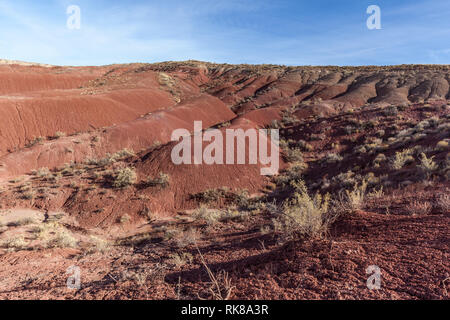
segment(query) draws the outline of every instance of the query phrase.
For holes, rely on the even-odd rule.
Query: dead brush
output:
[[[294,193],[292,197],[284,202],[282,208],[274,219],[272,219],[272,226],[276,233],[280,235],[280,240],[285,241],[294,240],[305,237],[319,237],[323,235],[327,232],[329,226],[333,219],[334,213],[330,208],[331,199],[329,194],[322,195],[317,193],[313,196],[309,195],[307,188],[303,180],[291,181],[291,185],[294,189]]]
[[[185,248],[196,243],[201,237],[200,233],[197,229],[193,228],[189,228],[189,229],[180,232],[178,231],[176,235],[174,237],[174,244],[179,248]]]
[[[217,276],[211,271],[198,247],[197,246],[197,250],[201,259],[201,263],[205,268],[207,272],[208,276],[210,280],[210,286],[208,290],[213,300],[230,300],[232,293],[235,288],[232,284],[232,282],[227,272],[223,270],[217,273]],[[202,298],[197,294],[198,298],[201,300],[206,300]]]
[[[433,161],[433,157],[428,158],[425,154],[426,153],[421,153],[420,156],[420,163],[419,167],[422,172],[427,179],[431,176],[432,173],[438,169],[438,165]]]
[[[363,207],[365,198],[366,196],[368,183],[364,179],[360,184],[356,183],[351,191],[347,190],[345,190],[346,194],[347,202],[351,209],[356,210],[356,209],[360,209]]]
[[[437,199],[435,205],[439,211],[443,212],[444,213],[449,213],[450,211],[450,196],[447,194],[441,194]]]
[[[129,167],[126,167],[115,172],[114,176],[113,187],[116,188],[125,188],[132,185],[136,182],[136,173],[134,169]]]
[[[177,266],[181,266],[192,263],[193,259],[193,257],[190,253],[186,252],[182,252],[184,253],[175,253],[170,255],[170,257],[169,261]]]
[[[8,249],[8,251],[17,251],[24,250],[28,247],[28,243],[23,236],[18,236],[16,237],[10,238],[1,242],[0,243],[0,247]]]
[[[432,209],[432,204],[431,206],[430,202],[412,201],[406,206],[406,210],[412,215],[426,215],[430,213]]]

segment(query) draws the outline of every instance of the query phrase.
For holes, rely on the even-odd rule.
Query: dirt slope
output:
[[[231,284],[229,297],[233,299],[447,299],[450,288],[448,258],[450,238],[449,222],[450,158],[450,66],[407,65],[383,67],[293,67],[270,65],[260,66],[216,64],[196,61],[117,65],[97,67],[62,67],[0,61],[0,260],[0,298],[151,299],[216,298],[227,291],[227,275]],[[172,131],[182,128],[193,134],[194,121],[202,121],[202,130],[217,128],[224,134],[227,129],[280,129],[280,173],[273,177],[261,176],[261,164],[174,164],[170,155],[177,142],[171,141]],[[302,206],[291,202],[302,192],[301,181],[305,183],[307,193],[331,197],[327,214],[335,209],[340,212],[323,233],[287,240],[288,226],[282,226],[279,219],[287,212]],[[65,286],[67,267],[80,266],[84,275],[82,287],[74,292]],[[382,288],[374,291],[367,288],[366,267],[377,265],[382,270]],[[222,292],[213,294],[199,248],[207,264],[222,282]]]

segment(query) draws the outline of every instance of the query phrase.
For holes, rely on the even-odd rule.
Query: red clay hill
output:
[[[229,65],[196,61],[114,65],[95,67],[64,67],[0,60],[0,265],[0,298],[157,299],[207,298],[266,299],[448,299],[449,281],[449,211],[450,65],[409,65],[378,67],[301,67],[270,65]],[[276,176],[261,176],[261,164],[205,165],[174,165],[171,160],[171,134],[176,129],[194,130],[194,121],[201,121],[204,129],[280,129],[280,173]],[[84,284],[79,291],[66,291],[65,270],[76,262],[83,270]],[[368,265],[378,265],[383,271],[383,287],[377,291],[368,290],[365,270]],[[306,212],[308,207],[322,214],[318,225],[303,225],[308,218],[288,225],[283,217]],[[210,268],[217,278],[209,278],[204,268]]]

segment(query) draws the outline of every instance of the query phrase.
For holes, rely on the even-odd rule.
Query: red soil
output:
[[[448,194],[448,145],[442,144],[448,137],[450,66],[347,67],[327,67],[237,66],[188,61],[183,63],[137,64],[82,68],[0,65],[0,218],[8,217],[18,209],[29,208],[37,210],[39,218],[45,213],[62,212],[65,218],[63,225],[76,235],[81,245],[75,249],[0,250],[1,277],[0,298],[75,298],[79,299],[150,298],[208,298],[209,282],[197,250],[198,245],[212,271],[227,270],[235,287],[231,297],[237,299],[448,299],[449,209],[437,209],[437,196]],[[174,165],[171,158],[173,130],[184,128],[192,133],[194,121],[202,121],[204,131],[217,126],[222,130],[279,127],[285,148],[300,148],[306,166],[303,176],[311,192],[339,192],[345,181],[372,175],[385,189],[383,198],[369,201],[365,208],[344,216],[334,224],[326,238],[291,242],[280,246],[276,232],[263,232],[274,217],[268,213],[271,201],[281,202],[292,195],[292,189],[276,186],[273,179],[261,175],[261,165]],[[221,188],[237,195],[246,189],[251,199],[262,196],[266,208],[236,221],[208,225],[191,219],[191,213],[202,204],[195,194]],[[424,151],[439,165],[425,180],[417,156],[400,170],[394,170],[388,161],[374,167],[375,158],[382,152],[389,160],[405,148]],[[137,182],[125,189],[113,189],[111,180],[116,171],[125,167],[134,168]],[[77,292],[68,291],[65,284],[67,266],[76,264],[83,269],[83,287]],[[382,289],[377,291],[367,290],[365,268],[375,264],[382,269]],[[91,234],[117,243],[109,251],[87,254]],[[87,164],[88,159],[100,159],[125,148],[134,151],[135,155],[105,164]],[[166,188],[145,185],[147,178],[157,178],[161,172],[167,174],[171,181]],[[7,235],[22,232],[21,226],[0,226],[0,240],[5,242]],[[192,254],[192,261],[180,266],[173,263],[173,253]],[[430,204],[426,215],[417,215],[410,205],[418,202]],[[280,157],[280,171],[289,168],[286,149]],[[206,204],[221,209],[230,209],[225,199]],[[339,162],[326,162],[329,153],[343,156]],[[47,167],[53,173],[40,175],[31,171]],[[414,130],[404,141],[397,135],[406,130]],[[32,243],[33,230],[27,230],[24,238]],[[425,119],[431,128],[415,128]],[[394,115],[385,106],[396,106]],[[53,137],[58,132],[65,132],[65,136]],[[361,146],[368,147],[364,152],[356,149]],[[44,138],[30,145],[35,137]],[[170,228],[179,232],[172,236]],[[379,148],[371,152],[372,144]],[[179,247],[180,240],[188,242]]]

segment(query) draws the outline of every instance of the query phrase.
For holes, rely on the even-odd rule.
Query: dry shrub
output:
[[[291,181],[291,185],[295,188],[295,192],[292,198],[285,201],[281,211],[276,218],[273,219],[273,226],[276,232],[280,233],[282,237],[287,240],[291,240],[304,237],[314,237],[323,235],[327,230],[331,220],[329,214],[329,207],[330,197],[328,193],[324,196],[317,193],[314,197],[310,196],[303,180]]]
[[[32,233],[36,236],[36,239],[40,239],[44,241],[44,246],[48,248],[73,248],[77,247],[78,243],[77,239],[73,236],[69,230],[68,230],[62,225],[56,222],[49,222],[36,226],[32,229]]]
[[[367,189],[368,184],[366,180],[362,180],[361,184],[356,183],[351,191],[347,190],[345,190],[347,203],[350,209],[357,210],[355,209],[360,209],[363,207],[365,198],[366,197]]]
[[[85,162],[89,165],[104,166],[112,164],[120,160],[122,160],[135,156],[135,153],[131,150],[125,148],[113,154],[108,153],[106,157],[101,159],[89,159]]]
[[[46,246],[49,248],[73,248],[77,247],[78,242],[72,235],[69,231],[64,229],[59,229],[61,230],[57,230],[55,235],[53,239],[51,239],[48,241]]]
[[[207,264],[202,254],[198,248],[197,249],[200,256],[202,263],[206,270],[210,280],[210,286],[208,289],[212,299],[217,300],[228,300],[231,298],[232,292],[235,288],[232,284],[232,282],[227,272],[223,270],[215,274],[211,270]],[[203,300],[200,296],[199,299]]]
[[[168,174],[164,173],[161,172],[157,178],[148,178],[144,184],[144,185],[149,187],[160,186],[163,188],[167,188],[169,185],[170,181],[170,177]]]
[[[207,207],[202,206],[196,210],[193,214],[193,218],[196,220],[201,220],[205,221],[208,225],[213,225],[217,223],[221,218],[221,212],[218,210],[212,210],[207,208]]]
[[[107,240],[100,238],[96,236],[91,236],[90,238],[90,242],[91,246],[88,251],[90,253],[99,252],[103,253],[109,250],[110,249],[110,245]]]
[[[442,195],[438,196],[436,203],[436,206],[441,212],[448,213],[450,212],[450,195],[446,194],[440,194]]]
[[[113,183],[113,187],[116,188],[124,188],[134,184],[136,181],[137,176],[133,168],[126,167],[115,172],[115,175]]]
[[[431,173],[438,169],[438,165],[435,163],[433,159],[434,157],[429,158],[424,154],[426,153],[421,153],[420,156],[420,163],[419,167],[426,177],[428,177],[432,174]]]
[[[175,244],[180,248],[184,248],[191,245],[196,244],[201,237],[200,233],[197,229],[191,228],[190,229],[180,232],[174,235]]]
[[[54,139],[58,139],[66,136],[66,133],[59,131],[57,131],[53,137]]]
[[[436,150],[441,151],[443,151],[447,149],[448,147],[449,149],[449,142],[446,140],[441,140],[443,141],[439,141],[436,146]]]
[[[414,157],[413,159],[412,155],[414,151],[411,149],[406,149],[404,150],[396,153],[395,157],[391,159],[391,167],[396,170],[400,170],[401,169],[407,164],[414,162]]]
[[[23,236],[18,236],[16,237],[10,238],[0,243],[0,247],[2,247],[7,249],[10,251],[17,251],[26,249],[28,245],[28,243]]]
[[[412,201],[406,206],[406,210],[412,215],[426,215],[430,213],[432,209],[432,205],[428,202]]]
[[[288,162],[294,163],[298,162],[302,163],[303,161],[303,156],[302,151],[298,148],[287,148],[285,151],[285,156]]]
[[[169,261],[177,266],[183,266],[183,265],[192,263],[193,259],[193,255],[187,252],[182,252],[184,253],[175,253],[170,255],[170,257]]]

